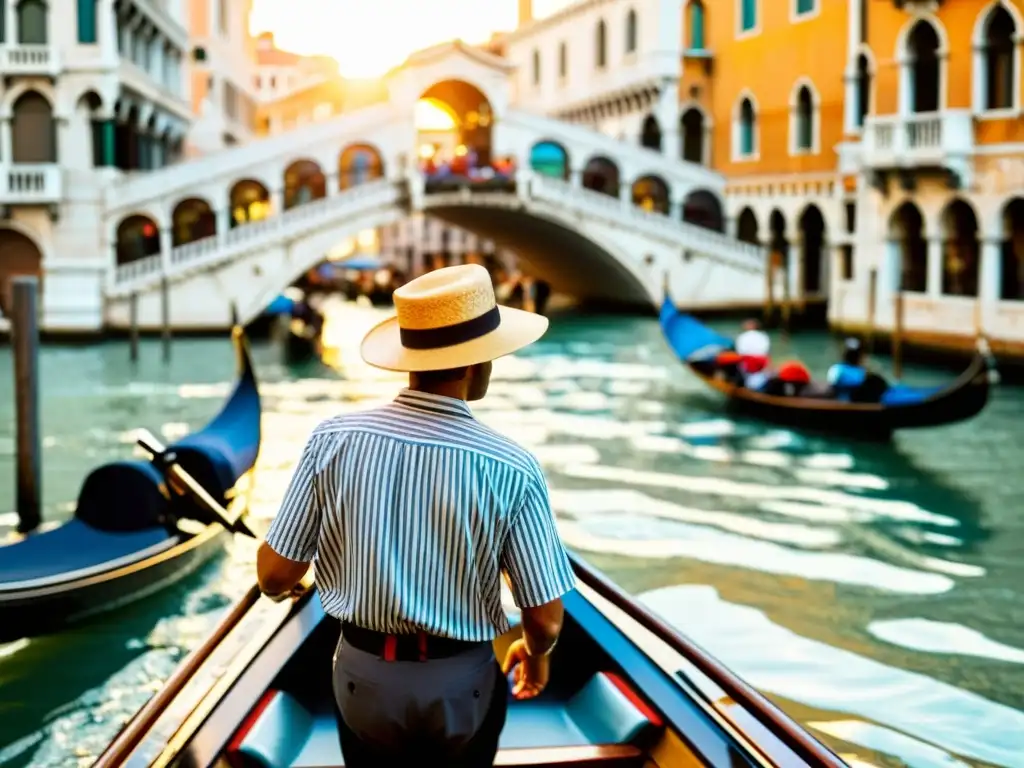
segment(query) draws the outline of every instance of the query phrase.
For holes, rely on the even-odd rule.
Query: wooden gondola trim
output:
[[[576,556],[572,556],[574,569],[580,581],[650,632],[696,667],[701,673],[708,677],[810,766],[826,768],[848,768],[847,764],[803,729],[779,708],[708,653],[639,603],[606,577]]]
[[[253,585],[233,606],[221,622],[200,646],[195,649],[175,671],[160,690],[141,708],[98,759],[92,768],[111,768],[122,765],[144,736],[154,725],[174,698],[184,689],[200,666],[205,663],[226,637],[239,623],[260,598],[261,594],[258,585]]]

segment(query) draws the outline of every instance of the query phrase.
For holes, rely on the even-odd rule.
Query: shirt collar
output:
[[[407,388],[403,388],[395,399],[398,404],[418,410],[445,415],[473,418],[472,412],[467,402],[460,399],[414,390]]]

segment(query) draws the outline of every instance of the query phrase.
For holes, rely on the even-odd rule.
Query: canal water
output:
[[[654,319],[565,315],[554,319],[549,334],[529,351],[496,364],[492,394],[473,408],[479,417],[534,450],[546,468],[563,539],[804,723],[855,766],[1024,766],[1024,531],[1020,501],[1024,493],[1024,390],[1001,388],[985,413],[969,424],[898,436],[891,445],[866,445],[812,436],[729,417],[668,352]],[[62,635],[0,645],[0,766],[86,766],[253,578],[254,545],[239,538],[221,559],[171,590]],[[57,521],[71,514],[79,483],[90,466],[132,453],[132,429],[143,426],[170,439],[202,425],[216,411],[230,387],[233,361],[228,340],[175,340],[171,363],[162,363],[158,342],[145,343],[135,366],[124,344],[45,349],[42,359],[46,518]],[[254,515],[264,529],[308,433],[321,418],[389,399],[401,382],[358,361],[357,341],[381,312],[350,308],[330,320],[327,362],[287,368],[271,345],[254,345],[265,405],[264,441],[255,486]],[[13,391],[9,351],[0,349],[0,527],[13,527]],[[788,350],[822,372],[838,351],[823,333],[776,340],[777,356]],[[942,382],[951,372],[911,367],[906,376],[913,383]]]

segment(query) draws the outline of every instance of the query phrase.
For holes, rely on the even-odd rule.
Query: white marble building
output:
[[[528,0],[520,3],[520,27],[505,37],[506,56],[516,68],[516,105],[594,128],[618,139],[637,142],[678,157],[679,149],[679,86],[682,50],[682,0],[581,0],[544,19],[533,19]]]
[[[155,3],[142,0],[99,0],[92,4],[67,0],[3,2],[4,23],[0,27],[0,203],[0,286],[6,286],[10,274],[36,274],[42,278],[42,322],[47,331],[98,331],[102,316],[104,279],[113,262],[112,244],[104,242],[101,224],[106,190],[120,179],[158,169],[177,161],[186,153],[195,120],[191,72],[195,41],[190,38],[183,0]],[[219,99],[208,112],[217,121],[224,101]],[[8,309],[8,290],[0,290],[0,310]],[[236,40],[243,23],[234,21]],[[237,129],[242,120],[229,120]]]

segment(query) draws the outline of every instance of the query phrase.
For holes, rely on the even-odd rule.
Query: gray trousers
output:
[[[508,687],[488,642],[451,657],[424,661],[387,661],[346,644],[342,637],[335,656],[333,686],[340,715],[341,742],[347,768],[416,758],[419,764],[429,759],[442,760],[438,765],[483,766],[492,764],[507,707]]]

